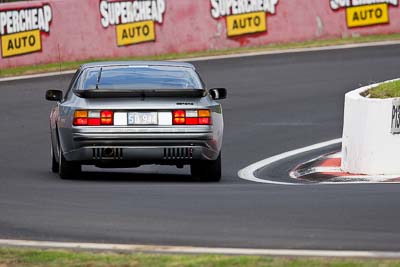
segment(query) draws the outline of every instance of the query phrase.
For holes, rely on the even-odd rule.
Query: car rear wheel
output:
[[[56,159],[55,157],[54,148],[53,150],[53,145],[51,145],[51,159],[52,157],[51,169],[53,173],[58,173],[59,171],[59,164]]]
[[[216,160],[208,161],[198,161],[191,164],[191,175],[195,178],[197,178],[205,182],[219,182],[221,179],[221,152]]]
[[[81,165],[77,163],[67,161],[63,155],[61,148],[60,146],[59,151],[59,174],[61,179],[75,179],[81,172]]]

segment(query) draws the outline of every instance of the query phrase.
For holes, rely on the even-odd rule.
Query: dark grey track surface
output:
[[[108,173],[90,168],[85,180],[63,181],[49,171],[49,152],[48,115],[52,104],[44,100],[44,89],[66,87],[71,75],[0,83],[1,144],[0,163],[0,238],[47,240],[231,247],[400,250],[400,185],[281,186],[251,183],[238,178],[236,171],[254,162],[285,151],[340,137],[342,124],[344,93],[359,86],[400,76],[400,45],[332,51],[263,56],[196,62],[195,64],[210,87],[219,86],[229,88],[229,98],[223,102],[226,124],[223,159],[224,173],[222,182],[218,184],[203,184],[192,181],[188,175],[188,169],[180,170],[170,167],[158,167],[154,166]],[[285,173],[283,169],[275,173]]]

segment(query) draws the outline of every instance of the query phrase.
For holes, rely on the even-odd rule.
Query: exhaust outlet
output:
[[[103,160],[101,159],[109,160],[113,159],[114,160],[122,160],[123,158],[123,148],[112,148],[114,147],[98,148],[94,147],[93,150],[93,154],[92,158],[95,160]]]
[[[102,152],[102,156],[105,157],[110,158],[108,157],[113,157],[114,155],[114,149],[110,148],[104,148]]]

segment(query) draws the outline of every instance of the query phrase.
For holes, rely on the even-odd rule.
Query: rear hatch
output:
[[[211,116],[212,112],[208,97],[170,97],[166,98],[161,97],[111,98],[103,98],[97,97],[95,98],[80,98],[76,105],[77,107],[74,112],[74,126],[119,126],[138,127],[177,126],[203,126],[212,124]]]
[[[101,126],[105,125],[114,126],[160,126],[183,125],[211,125],[211,112],[208,108],[209,104],[207,93],[199,76],[192,67],[170,64],[172,65],[147,65],[142,63],[137,65],[129,65],[93,66],[83,69],[74,86],[73,92],[80,100],[77,106],[83,109],[75,111],[73,126]]]

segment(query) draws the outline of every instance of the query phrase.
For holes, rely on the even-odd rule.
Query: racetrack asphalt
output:
[[[229,91],[228,99],[223,101],[225,121],[225,132],[223,154],[223,178],[221,183],[199,183],[190,179],[188,168],[181,170],[171,167],[148,166],[135,169],[117,171],[88,168],[84,179],[71,181],[60,180],[57,175],[50,172],[49,112],[53,104],[44,100],[45,89],[66,88],[72,75],[58,76],[0,83],[1,139],[0,166],[0,238],[61,241],[94,242],[253,248],[349,249],[360,250],[400,250],[399,185],[323,185],[283,186],[253,183],[238,178],[237,171],[250,164],[276,154],[339,137],[342,130],[344,93],[363,85],[399,77],[400,61],[400,45],[387,46],[336,50],[201,61],[194,63],[209,87],[226,87]],[[258,175],[266,176],[272,173],[284,176],[292,168],[292,164],[279,164],[276,169]]]

